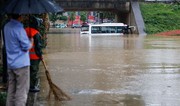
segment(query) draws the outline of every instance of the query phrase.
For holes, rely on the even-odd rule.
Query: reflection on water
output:
[[[154,39],[147,40],[146,38],[135,35],[115,36],[79,36],[79,29],[68,29],[64,30],[60,29],[59,31],[55,30],[48,34],[48,45],[45,51],[45,58],[54,83],[56,84],[68,94],[72,97],[72,101],[55,102],[53,98],[49,101],[45,100],[48,93],[48,85],[45,76],[44,71],[42,66],[41,71],[41,91],[38,95],[38,100],[37,105],[56,106],[126,106],[180,106],[180,95],[179,91],[180,87],[180,55],[179,57],[180,49],[180,43],[178,39],[174,40],[170,38]]]

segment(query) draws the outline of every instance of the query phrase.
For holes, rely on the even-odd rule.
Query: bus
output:
[[[123,35],[124,29],[127,25],[126,25],[122,23],[103,23],[101,24],[89,24],[81,27],[80,35],[81,34],[96,35]]]

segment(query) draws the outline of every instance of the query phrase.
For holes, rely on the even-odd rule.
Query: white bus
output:
[[[104,23],[100,24],[91,24],[83,26],[81,28],[80,34],[84,34],[95,35],[123,35],[124,29],[127,25],[126,25],[122,23]]]

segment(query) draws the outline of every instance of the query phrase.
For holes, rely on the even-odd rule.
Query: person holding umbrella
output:
[[[0,9],[0,13],[13,14],[22,14],[26,15],[35,14],[52,13],[56,13],[63,12],[64,10],[63,8],[56,4],[54,0],[7,0],[7,1],[3,7],[4,8]],[[42,59],[43,64],[45,68],[45,72],[50,89],[49,91],[52,91],[55,97],[55,99],[60,100],[70,100],[70,97],[63,92],[57,85],[52,82],[49,72],[47,69],[46,65],[44,60]],[[26,97],[27,95],[24,96],[20,98],[24,98],[19,102],[16,98],[13,102],[12,94],[11,97],[12,98],[8,98],[8,102],[10,102],[12,101],[12,105],[19,106],[25,106],[24,104],[27,98]],[[30,60],[26,58],[28,57],[26,57],[21,60],[18,60],[21,62],[19,63],[24,62],[25,65],[27,63],[25,62]],[[16,101],[16,103],[21,103],[20,104],[16,104],[15,105],[15,102]],[[21,95],[25,93],[23,92],[21,92]],[[7,106],[10,106],[11,104],[7,104]],[[24,40],[27,41],[26,37]],[[27,45],[23,45],[22,47],[26,46]],[[7,27],[10,29],[12,27]],[[15,27],[13,26],[12,26],[13,29]],[[51,92],[49,92],[49,96],[50,94]],[[6,31],[8,31],[7,28]],[[25,52],[27,52],[26,49]],[[21,64],[16,64],[19,65]],[[22,32],[24,33],[24,31]],[[8,34],[10,34],[9,32]],[[24,34],[22,35],[24,36]],[[14,40],[16,40],[15,38]],[[8,43],[7,41],[6,43]],[[11,49],[13,49],[12,47]],[[24,51],[24,48],[23,49]],[[23,60],[24,59],[26,60]],[[29,91],[29,88],[28,89]]]
[[[5,44],[7,56],[8,75],[8,90],[7,97],[6,106],[25,106],[27,101],[27,98],[29,90],[29,82],[30,77],[29,72],[30,61],[29,54],[29,50],[32,46],[32,44],[33,40],[30,41],[21,22],[23,21],[23,16],[18,14],[12,14],[11,16],[11,20],[4,26],[4,30]]]
[[[28,21],[29,22],[29,26],[25,28],[27,34],[30,39],[31,37],[34,41],[33,46],[30,50],[30,65],[31,63],[30,68],[30,90],[28,91],[33,92],[38,92],[40,91],[39,86],[40,79],[39,76],[39,65],[42,58],[42,53],[43,55],[42,48],[43,48],[42,43],[41,36],[39,30],[38,30],[42,22],[41,20],[33,16],[30,16]]]

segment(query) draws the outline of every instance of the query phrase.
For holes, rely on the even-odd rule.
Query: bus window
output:
[[[119,26],[117,28],[117,33],[123,33],[123,27]]]
[[[111,33],[115,33],[116,27],[112,26],[111,29]]]
[[[101,27],[97,26],[93,26],[91,30],[91,33],[101,33]]]
[[[102,34],[103,33],[107,33],[107,27],[106,26],[102,26],[101,29]]]

